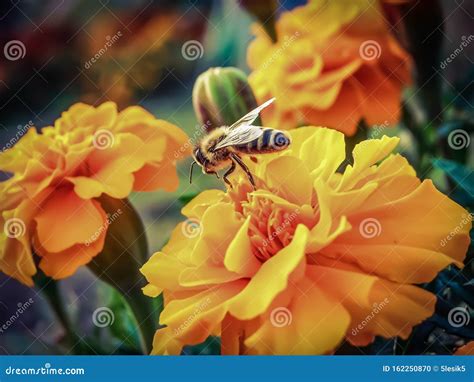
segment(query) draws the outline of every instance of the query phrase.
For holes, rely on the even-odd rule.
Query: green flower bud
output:
[[[230,125],[257,106],[255,97],[244,72],[236,68],[230,67],[225,68],[211,68],[199,76],[196,81],[193,90],[193,105],[198,120],[205,128],[208,131],[221,126]],[[262,124],[258,118],[255,124]]]

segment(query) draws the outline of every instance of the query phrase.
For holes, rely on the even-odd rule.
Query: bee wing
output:
[[[259,115],[261,111],[275,101],[275,97],[268,100],[261,105],[251,111],[245,115],[229,127],[229,129],[234,129],[241,126],[245,125],[246,126],[250,126],[255,120]]]
[[[227,127],[227,135],[212,149],[215,150],[230,146],[245,144],[254,140],[260,137],[263,133],[262,127],[250,125],[244,125],[231,129]]]

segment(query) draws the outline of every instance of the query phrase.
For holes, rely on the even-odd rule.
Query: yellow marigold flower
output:
[[[309,0],[308,4],[284,13],[276,24],[277,42],[273,43],[261,27],[254,27],[256,38],[250,45],[248,51],[248,63],[252,70],[249,80],[260,102],[276,96],[276,103],[263,113],[265,125],[288,129],[309,124],[324,125],[341,131],[348,135],[354,135],[358,122],[363,118],[369,125],[380,124],[392,124],[398,122],[400,113],[401,86],[409,81],[409,58],[390,33],[376,0],[336,1]]]
[[[155,333],[153,354],[178,354],[184,345],[201,343],[210,335],[222,336],[222,354],[322,354],[331,352],[345,339],[356,345],[367,345],[377,336],[407,338],[413,326],[430,316],[434,310],[435,296],[413,284],[431,281],[441,269],[450,264],[462,265],[469,242],[470,221],[465,210],[436,189],[430,180],[420,181],[406,159],[392,152],[399,140],[387,137],[362,142],[353,150],[354,164],[341,173],[336,171],[345,157],[344,135],[334,130],[310,126],[291,131],[292,145],[284,152],[258,157],[258,163],[247,161],[256,178],[257,190],[253,192],[244,174],[233,177],[234,188],[227,192],[212,190],[204,191],[181,211],[188,219],[175,229],[168,244],[141,268],[149,283],[143,291],[153,297],[163,292],[165,306],[159,322],[167,327]]]
[[[125,198],[133,191],[149,191],[161,188],[170,191],[175,190],[179,184],[172,153],[187,141],[187,135],[177,127],[163,120],[159,120],[140,107],[130,107],[118,113],[115,103],[107,102],[97,107],[79,103],[74,105],[57,120],[53,126],[43,128],[39,134],[35,128],[30,129],[15,146],[0,155],[0,169],[13,175],[0,184],[1,196],[0,270],[28,285],[33,285],[32,276],[37,272],[31,249],[41,258],[39,266],[47,275],[58,279],[70,276],[78,267],[87,263],[102,250],[109,222],[106,214],[101,206],[99,197],[104,194],[114,198]]]

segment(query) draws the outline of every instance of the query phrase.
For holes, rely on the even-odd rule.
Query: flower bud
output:
[[[209,69],[198,77],[193,88],[193,104],[196,115],[199,122],[208,131],[221,126],[230,125],[257,106],[255,97],[244,72],[236,68],[231,67],[223,68],[218,67]],[[261,124],[258,118],[255,124]]]

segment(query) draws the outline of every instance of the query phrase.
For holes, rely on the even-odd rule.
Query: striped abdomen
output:
[[[233,146],[237,151],[248,154],[268,153],[282,150],[288,147],[291,142],[289,136],[285,133],[281,131],[269,128],[263,128],[263,134],[258,138],[246,144]]]

